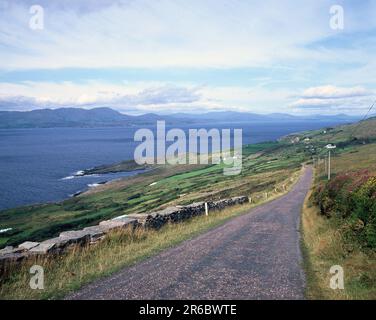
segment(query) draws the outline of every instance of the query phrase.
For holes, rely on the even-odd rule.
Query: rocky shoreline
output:
[[[150,168],[153,166],[147,165],[139,165],[133,160],[126,160],[121,162],[113,164],[106,165],[102,165],[87,169],[76,172],[74,176],[79,177],[97,174],[108,174],[112,173],[129,172],[141,170],[145,170]]]

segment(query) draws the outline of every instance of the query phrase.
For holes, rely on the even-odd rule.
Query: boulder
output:
[[[27,251],[39,245],[39,244],[40,243],[36,242],[27,241],[23,243],[18,246],[18,248],[22,249]]]
[[[65,250],[68,247],[74,245],[83,245],[90,241],[90,234],[80,231],[68,231],[62,233],[61,236],[43,241],[37,246],[29,250],[29,252],[35,254],[39,254],[58,253]]]
[[[84,228],[84,231],[88,233],[90,236],[90,240],[91,242],[95,242],[103,238],[105,234],[105,233],[102,227],[100,226],[90,226],[92,227],[88,227]]]
[[[137,223],[137,220],[135,219],[130,218],[126,217],[127,218],[123,218],[114,220],[108,220],[100,222],[100,224],[99,225],[104,233],[108,233],[108,232],[125,228],[130,226],[134,227]]]
[[[15,248],[12,246],[8,246],[0,250],[0,256],[2,256],[10,254],[20,253],[25,250],[20,248]]]
[[[47,240],[41,243],[37,246],[29,250],[30,253],[35,254],[46,254],[50,253],[54,251],[56,246],[55,243],[51,242],[47,242],[50,240]]]
[[[28,256],[27,253],[21,252],[12,252],[14,253],[9,253],[0,255],[0,267],[1,267],[9,263],[19,262],[21,261]]]
[[[69,245],[73,243],[76,244],[83,244],[87,243],[90,239],[90,235],[87,231],[83,230],[78,230],[80,231],[68,231],[60,233],[59,238],[63,240],[67,240]]]
[[[0,250],[0,256],[3,255],[11,253],[13,253],[14,249],[14,247],[12,246],[6,246],[6,247]]]

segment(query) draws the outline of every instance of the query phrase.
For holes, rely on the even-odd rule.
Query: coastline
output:
[[[91,177],[102,178],[102,181],[91,183],[87,183],[85,188],[80,189],[60,199],[48,201],[30,203],[13,207],[0,209],[0,213],[5,211],[12,210],[16,210],[21,208],[46,205],[63,202],[73,198],[76,198],[80,196],[85,195],[98,188],[101,187],[110,185],[115,182],[142,174],[151,171],[151,169],[146,169],[140,168],[140,169],[109,172],[105,173],[99,173],[93,174],[85,173],[90,169],[80,170],[73,174],[59,179],[60,181],[72,180],[80,178]],[[111,177],[111,175],[118,174],[123,174],[127,174],[123,176]]]

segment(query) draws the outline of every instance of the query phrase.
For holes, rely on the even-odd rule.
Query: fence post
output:
[[[205,202],[205,213],[207,217],[208,215],[208,204],[209,203]]]

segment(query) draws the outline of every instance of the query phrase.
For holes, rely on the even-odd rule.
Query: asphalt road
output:
[[[308,166],[298,182],[288,194],[278,199],[253,209],[247,214],[234,218],[223,225],[165,251],[147,260],[122,270],[116,274],[88,285],[66,298],[71,299],[304,299],[304,291],[305,279],[301,264],[300,239],[299,229],[302,204],[311,184],[313,170]]]

